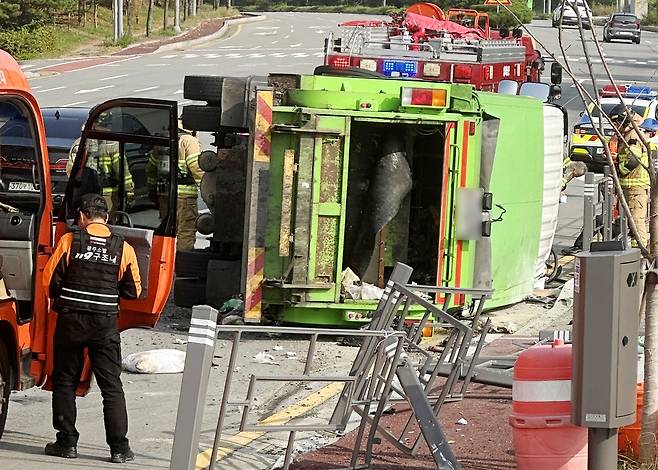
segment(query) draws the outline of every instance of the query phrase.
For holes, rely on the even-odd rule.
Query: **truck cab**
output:
[[[111,209],[110,228],[121,235],[136,249],[144,290],[140,299],[120,303],[119,328],[154,327],[167,299],[173,278],[176,216],[176,173],[171,174],[169,181],[160,182],[161,198],[154,202],[147,197],[145,172],[150,157],[155,152],[168,158],[172,168],[177,160],[177,103],[169,101],[129,99],[112,100],[94,108],[85,127],[73,170],[58,214],[54,213],[52,189],[45,129],[39,106],[20,67],[8,53],[0,51],[0,270],[2,280],[0,284],[0,437],[4,429],[10,391],[25,389],[36,385],[48,389],[52,363],[52,340],[57,318],[42,282],[41,274],[59,238],[68,231],[76,229],[76,204],[80,196],[88,191],[109,194],[110,183],[116,204]],[[102,175],[97,164],[99,144],[113,148],[119,174],[113,182]],[[89,389],[90,369],[86,366],[77,393],[83,396]],[[136,120],[142,124],[141,129],[134,126]]]

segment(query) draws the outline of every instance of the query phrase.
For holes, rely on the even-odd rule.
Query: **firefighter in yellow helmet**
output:
[[[120,166],[122,161],[119,148],[119,143],[115,141],[88,139],[86,143],[88,153],[86,166],[98,174],[103,195],[106,201],[110,214],[120,207],[119,194],[119,184],[121,180],[121,170]],[[123,179],[127,207],[131,207],[134,202],[134,182],[127,162],[124,158]],[[81,139],[77,138],[69,152],[66,170],[67,176],[70,176]],[[110,123],[111,117],[109,113],[103,113],[99,117],[94,127],[97,130],[107,130],[111,129]]]
[[[643,122],[641,118],[631,110],[626,109],[625,105],[621,104],[615,107],[609,115],[610,119],[624,137],[628,145],[626,145],[615,136],[611,140],[611,150],[617,150],[617,164],[622,190],[629,207],[631,216],[634,220],[641,243],[646,247],[648,242],[648,226],[647,222],[650,181],[647,169],[649,164],[649,157],[639,137],[631,125],[631,119],[639,125]]]
[[[198,188],[204,173],[199,166],[198,160],[201,152],[201,147],[195,132],[183,128],[182,121],[178,120],[178,137],[177,194],[177,250],[193,250],[196,239],[196,220],[198,216]],[[161,218],[168,212],[166,183],[169,179],[169,156],[155,150],[151,154],[147,168],[147,183],[149,187],[152,200],[157,201],[159,205]]]

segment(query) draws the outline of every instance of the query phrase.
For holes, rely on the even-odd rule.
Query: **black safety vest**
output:
[[[119,310],[119,293],[118,278],[123,250],[123,238],[113,234],[108,237],[100,237],[91,235],[84,230],[74,232],[68,264],[60,295],[55,304],[55,311],[60,313],[73,312],[81,312],[95,314],[117,314]]]

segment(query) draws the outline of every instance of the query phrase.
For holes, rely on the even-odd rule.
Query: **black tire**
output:
[[[9,355],[4,344],[0,342],[0,438],[1,438],[4,430],[7,417],[10,393],[13,385],[13,370],[9,359]]]
[[[223,77],[215,76],[186,76],[184,82],[184,98],[189,100],[204,101],[214,104],[219,105],[221,104],[221,100]]]
[[[197,278],[177,278],[174,283],[174,302],[176,306],[181,307],[190,308],[196,305],[202,305],[206,304],[206,280]]]
[[[204,132],[216,132],[221,130],[221,108],[218,106],[188,105],[183,107],[183,111],[182,116],[183,126],[187,129]]]
[[[176,253],[175,266],[175,274],[179,277],[189,277],[207,279],[208,263],[211,260],[220,260],[222,255],[204,250],[192,250],[190,251],[179,251]]]
[[[556,280],[562,272],[562,268],[559,264],[559,259],[556,249],[552,248],[550,253],[549,258],[546,263],[546,285]]]
[[[552,23],[551,23],[553,28],[557,28],[559,25],[558,21],[557,23],[554,19],[552,19]]]
[[[327,65],[323,65],[315,68],[314,75],[337,76],[341,77],[364,78],[387,78],[386,76],[378,72],[363,69],[356,67],[338,68]]]
[[[634,40],[635,45],[636,44],[640,44],[641,40],[641,38],[637,38],[637,40]]]

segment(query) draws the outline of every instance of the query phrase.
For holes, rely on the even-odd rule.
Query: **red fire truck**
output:
[[[393,16],[392,21],[376,20],[353,21],[340,24],[341,32],[338,36],[331,35],[327,38],[325,48],[325,66],[334,69],[361,69],[362,73],[382,76],[412,78],[439,82],[470,83],[480,90],[496,91],[500,80],[513,80],[519,83],[540,81],[540,75],[544,68],[544,62],[531,37],[523,35],[519,29],[512,31],[490,29],[488,14],[473,10],[451,9],[445,14],[436,4],[418,3],[408,8],[403,15]]]

